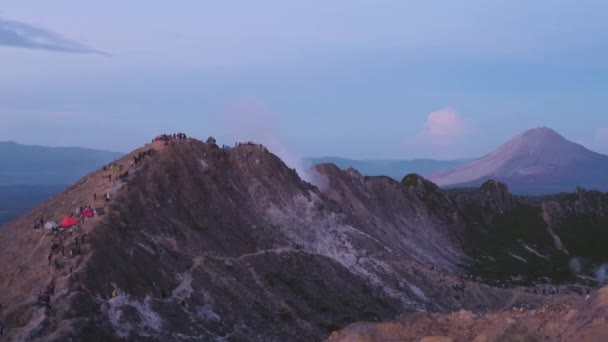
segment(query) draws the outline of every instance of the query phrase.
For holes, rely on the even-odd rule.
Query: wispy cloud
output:
[[[429,113],[422,129],[417,135],[416,140],[425,141],[440,145],[450,143],[454,140],[460,138],[470,132],[472,127],[471,123],[466,119],[461,116],[458,112],[451,108],[445,108]]]
[[[423,133],[427,134],[433,137],[451,137],[463,134],[469,129],[469,124],[454,110],[450,108],[444,108],[429,114],[425,123]]]
[[[5,46],[53,51],[66,53],[89,54],[98,54],[107,55],[107,53],[94,49],[76,41],[67,38],[60,34],[40,27],[17,21],[0,18],[0,46]]]
[[[455,110],[448,107],[429,113],[420,131],[407,142],[408,148],[428,157],[451,158],[460,157],[466,149],[467,142],[467,138],[473,131],[473,126],[470,120],[463,117]]]

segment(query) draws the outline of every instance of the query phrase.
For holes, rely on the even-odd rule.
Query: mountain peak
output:
[[[387,177],[362,177],[354,168],[343,171],[331,163],[315,167],[318,176],[327,180],[323,191],[301,180],[295,171],[261,145],[246,143],[230,148],[219,147],[212,138],[204,142],[190,138],[164,138],[140,148],[85,177],[61,193],[0,229],[0,273],[8,280],[0,282],[0,317],[7,328],[9,340],[48,341],[84,340],[89,341],[128,340],[190,341],[194,340],[299,341],[323,340],[330,332],[353,322],[389,320],[404,312],[470,310],[488,311],[511,306],[522,290],[509,288],[514,284],[531,285],[544,269],[551,277],[569,272],[568,265],[541,218],[510,209],[525,204],[512,197],[504,185],[491,181],[478,190],[450,195],[418,175],[407,176],[401,184]],[[571,227],[562,236],[572,253],[586,259],[596,254],[579,253],[570,243],[578,231]],[[552,204],[551,218],[570,210],[574,200]],[[604,226],[602,221],[597,221],[583,240]],[[533,299],[531,292],[525,299],[540,306],[546,296]],[[499,260],[494,271],[487,272],[488,260]],[[516,220],[523,223],[515,227],[495,223]],[[51,233],[55,221],[62,222],[63,228]],[[501,289],[489,287],[498,281],[503,285]],[[41,220],[48,229],[38,229]],[[548,261],[544,255],[558,256]],[[606,244],[600,240],[598,250]]]
[[[559,135],[556,131],[549,127],[543,126],[542,127],[538,127],[529,129],[524,132],[524,133],[535,134],[550,134]]]
[[[524,156],[535,156],[539,158],[553,158],[562,154],[566,151],[573,154],[577,153],[580,146],[569,141],[551,128],[543,127],[539,127],[528,130],[516,135],[501,145],[493,152],[490,155],[496,159],[505,160],[509,160],[515,158],[520,159]]]
[[[518,135],[513,138],[514,139],[520,138],[521,139],[528,139],[534,142],[540,142],[563,141],[568,141],[564,137],[554,130],[548,127],[539,127],[537,128],[529,129]]]
[[[547,127],[538,127],[523,132],[515,136],[484,157],[469,164],[450,170],[429,175],[428,178],[441,186],[477,186],[488,179],[494,179],[504,182],[517,191],[542,193],[572,190],[579,185],[594,188],[603,188],[607,178],[605,172],[608,168],[608,157],[591,151],[580,145],[566,139],[554,130]]]

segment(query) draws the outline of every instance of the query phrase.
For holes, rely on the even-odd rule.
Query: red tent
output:
[[[63,228],[69,228],[77,224],[78,224],[78,219],[73,217],[65,216],[59,225]]]
[[[87,208],[83,210],[82,215],[85,217],[94,217],[94,213],[92,209],[91,208]]]

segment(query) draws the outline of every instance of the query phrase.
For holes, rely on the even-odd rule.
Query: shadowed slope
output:
[[[546,299],[517,289],[503,289],[469,281],[464,285],[458,275],[466,269],[475,268],[478,262],[467,254],[467,234],[471,222],[480,223],[479,229],[491,228],[494,217],[512,212],[512,199],[507,189],[494,183],[456,199],[421,177],[413,176],[399,183],[385,177],[363,177],[354,170],[342,171],[330,164],[316,167],[317,176],[326,178],[328,187],[324,193],[300,179],[296,173],[261,145],[242,145],[226,152],[213,144],[187,139],[149,144],[118,161],[127,174],[124,182],[108,179],[109,172],[96,171],[0,231],[0,273],[0,301],[9,336],[18,340],[61,341],[76,337],[90,341],[126,340],[149,341],[245,340],[250,341],[311,341],[323,339],[332,331],[357,321],[392,320],[398,313],[411,311],[492,310],[524,302],[534,308]],[[46,218],[59,219],[79,206],[91,203],[94,192],[99,195],[110,192],[111,202],[95,202],[106,214],[86,221],[83,229],[90,237],[82,247],[82,255],[74,258],[52,255],[64,268],[48,267],[47,258],[53,238],[45,232],[31,229],[31,221],[42,211]],[[49,310],[34,306],[35,296],[53,279],[57,286]],[[131,166],[132,157],[152,147],[155,152]],[[481,213],[469,222],[469,208],[478,208]],[[74,236],[61,232],[68,246]],[[73,265],[72,276],[66,267]]]

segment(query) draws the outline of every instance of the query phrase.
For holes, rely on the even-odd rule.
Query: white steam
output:
[[[295,169],[301,179],[310,183],[316,186],[322,191],[326,190],[329,182],[325,176],[320,174],[315,170],[308,167],[305,163],[303,157],[292,148],[289,147],[285,140],[280,138],[280,129],[279,127],[280,117],[256,98],[250,97],[241,100],[222,113],[221,118],[220,126],[225,128],[227,132],[218,137],[228,140],[219,142],[232,146],[236,142],[245,142],[250,141],[261,144],[267,147],[269,151],[276,155],[289,167]]]
[[[575,257],[570,260],[569,265],[570,271],[573,273],[571,274],[577,275],[581,274],[583,271],[583,264],[581,259]]]
[[[276,138],[266,137],[266,140],[259,140],[255,141],[264,145],[273,153],[279,157],[288,167],[295,169],[301,179],[318,187],[320,191],[324,191],[328,188],[329,182],[326,176],[322,175],[316,170],[309,167],[305,164],[304,159],[292,151],[284,144]]]
[[[602,284],[607,284],[608,282],[608,264],[604,264],[594,269],[594,274],[598,282]]]

